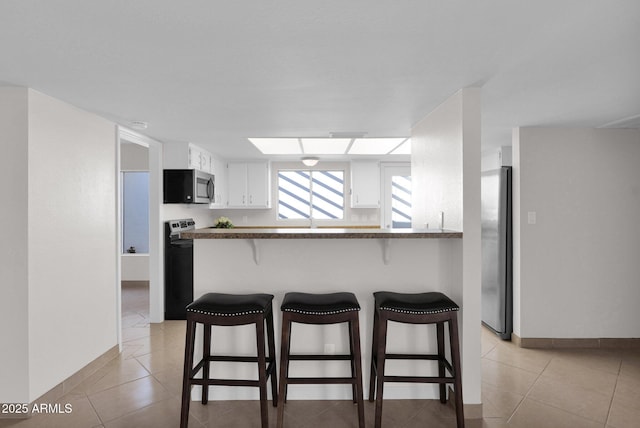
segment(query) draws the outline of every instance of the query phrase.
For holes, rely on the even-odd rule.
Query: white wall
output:
[[[149,149],[146,147],[138,144],[128,143],[123,140],[120,149],[120,158],[121,162],[120,169],[123,171],[149,171]]]
[[[515,130],[513,139],[514,159],[514,332],[523,338],[640,338],[640,313],[637,308],[640,297],[640,142],[640,130],[604,129],[567,129],[521,128]],[[536,212],[536,224],[528,224],[529,212]]]
[[[127,253],[121,255],[121,281],[149,281],[150,277],[149,266],[149,254],[125,254]]]
[[[0,211],[0,224],[9,225],[2,228],[3,237],[0,241],[0,337],[2,341],[0,348],[0,403],[29,402],[28,378],[29,372],[27,355],[28,351],[28,265],[27,239],[28,235],[27,200],[28,189],[27,102],[27,92],[22,88],[13,88],[1,87],[0,95],[0,198],[3,202]]]
[[[441,212],[444,212],[444,228],[463,231],[462,263],[458,268],[460,279],[458,286],[453,288],[450,297],[462,305],[461,318],[463,361],[463,388],[465,404],[481,404],[480,389],[480,286],[481,282],[480,205],[480,90],[476,88],[465,88],[456,93],[432,112],[412,129],[413,219],[413,227],[441,227]]]
[[[3,149],[1,174],[10,178],[11,187],[2,187],[2,197],[11,202],[11,227],[4,230],[9,235],[2,245],[2,263],[12,263],[3,267],[1,324],[12,330],[3,336],[2,348],[12,351],[0,353],[0,368],[3,372],[0,402],[30,402],[46,392],[117,344],[116,309],[116,252],[115,125],[98,117],[26,88],[3,88],[0,106],[0,133]],[[13,255],[3,254],[10,243]],[[4,126],[7,119],[12,126]],[[4,309],[5,302],[11,306]]]
[[[29,326],[30,399],[36,398],[117,344],[116,297],[116,128],[113,123],[37,92],[29,90]]]

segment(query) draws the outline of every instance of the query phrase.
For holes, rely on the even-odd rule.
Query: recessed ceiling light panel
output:
[[[366,155],[379,155],[388,154],[396,148],[401,143],[407,138],[362,138],[360,139],[355,139],[349,151],[349,154]]]
[[[411,139],[408,139],[393,151],[389,154],[398,155],[410,155],[411,153]]]
[[[259,150],[264,154],[302,154],[298,138],[249,138],[249,141]]]
[[[351,140],[348,138],[302,138],[301,140],[303,148],[305,154],[320,155],[326,154],[331,155],[344,154]]]

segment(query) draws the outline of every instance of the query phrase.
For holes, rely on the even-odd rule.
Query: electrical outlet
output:
[[[335,344],[324,344],[324,354],[327,355],[335,355]]]
[[[536,224],[537,220],[537,216],[535,211],[531,211],[529,212],[528,213],[528,224],[532,224],[530,225]]]

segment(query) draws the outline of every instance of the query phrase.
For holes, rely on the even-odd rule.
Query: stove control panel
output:
[[[184,231],[191,230],[195,229],[195,223],[193,219],[181,219],[177,220],[170,220],[169,223],[171,234],[176,234]]]

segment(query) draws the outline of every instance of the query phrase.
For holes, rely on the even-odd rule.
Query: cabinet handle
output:
[[[252,204],[252,195],[250,195],[249,198],[249,204]]]

